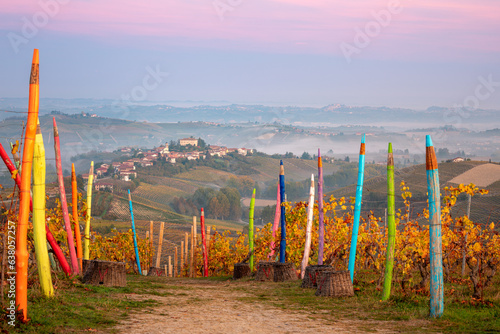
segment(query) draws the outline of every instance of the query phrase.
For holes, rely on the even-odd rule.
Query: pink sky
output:
[[[399,3],[402,8],[401,13],[392,15],[389,26],[383,27],[379,35],[373,38],[370,46],[372,53],[363,55],[386,58],[405,56],[451,59],[463,57],[467,58],[474,54],[487,54],[500,51],[500,7],[498,0],[418,1],[379,1],[357,0],[353,1],[301,0],[241,0],[241,4],[226,12],[222,22],[213,7],[213,0],[198,1],[190,0],[148,0],[146,5],[132,0],[111,0],[107,1],[87,0],[69,0],[50,21],[44,29],[63,34],[85,36],[115,43],[121,41],[126,42],[130,37],[151,38],[163,37],[177,39],[177,43],[249,51],[263,51],[293,53],[314,53],[340,55],[339,43],[344,42],[352,44],[356,27],[362,28],[373,19],[371,13],[386,10],[390,3]],[[20,2],[10,1],[2,5],[0,12],[4,19],[0,21],[0,28],[5,30],[20,31],[22,16],[29,18],[42,9],[37,0]]]

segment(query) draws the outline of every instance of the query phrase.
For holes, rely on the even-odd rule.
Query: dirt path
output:
[[[391,322],[381,322],[365,320],[358,320],[336,319],[327,312],[315,312],[287,310],[272,306],[267,303],[260,302],[256,296],[247,292],[255,282],[215,282],[186,280],[175,282],[175,288],[170,290],[166,296],[141,295],[128,295],[127,298],[136,299],[154,299],[160,302],[160,306],[145,312],[132,314],[127,320],[122,321],[112,329],[120,333],[241,333],[247,334],[258,333],[270,334],[287,333],[361,333],[365,332],[390,333],[399,332]],[[397,327],[401,328],[401,322]]]

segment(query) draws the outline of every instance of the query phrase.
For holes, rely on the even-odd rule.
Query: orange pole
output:
[[[29,94],[29,102],[27,123],[24,141],[22,164],[19,215],[16,237],[16,251],[15,255],[16,261],[16,304],[22,313],[21,321],[28,322],[27,288],[28,270],[28,262],[27,237],[31,195],[30,193],[32,166],[34,147],[37,125],[39,102],[39,53],[38,49],[34,49],[30,79]]]
[[[82,269],[82,265],[83,253],[81,239],[80,228],[79,223],[78,208],[77,199],[78,201],[77,185],[76,174],[74,164],[72,164],[72,207],[74,224],[76,244],[78,261],[79,262],[80,272]]]

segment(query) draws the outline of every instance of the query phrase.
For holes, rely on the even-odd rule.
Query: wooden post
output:
[[[191,245],[191,252],[189,260],[190,265],[189,266],[189,276],[192,277],[193,277],[193,270],[194,256],[193,258],[194,252],[194,231],[193,233],[194,227],[191,227],[191,233],[190,237]]]
[[[179,277],[183,276],[182,275],[182,272],[184,264],[184,241],[181,241],[181,249],[180,260]]]
[[[205,209],[201,208],[200,225],[201,229],[202,245],[203,265],[203,275],[204,277],[208,277],[208,260],[206,244],[205,224],[204,223],[205,219],[204,218],[204,210]]]
[[[169,254],[168,259],[168,277],[172,277],[172,268],[171,257]]]
[[[163,238],[164,226],[164,222],[161,222],[159,237],[158,245],[157,250],[156,268],[160,268],[161,257],[162,247]],[[165,273],[166,275],[166,272]]]
[[[153,221],[150,221],[149,241],[150,245],[150,249],[151,251],[148,258],[148,262],[149,266],[152,266],[153,262],[154,250],[153,237],[154,239],[154,225]]]
[[[462,269],[461,273],[462,277],[465,276],[466,260],[466,251],[468,235],[467,234],[465,235],[464,246],[462,252]],[[468,220],[470,217],[471,200],[471,196],[469,193],[468,196],[467,215]]]
[[[443,297],[444,288],[443,281],[442,252],[441,219],[441,208],[438,166],[431,138],[428,134],[426,137],[426,167],[428,194],[429,216],[430,252],[430,315],[434,318],[442,316],[444,308]]]
[[[189,233],[187,232],[185,233],[184,250],[184,262],[187,266],[188,262],[188,247]]]
[[[176,277],[177,277],[177,272],[178,256],[178,247],[175,247],[174,262],[174,269],[173,276]]]
[[[209,226],[207,226],[207,235],[206,239],[207,237],[206,243],[207,241],[207,254],[208,256],[208,251],[210,247],[210,241],[211,231],[211,227]]]

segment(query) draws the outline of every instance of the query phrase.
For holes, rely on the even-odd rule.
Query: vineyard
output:
[[[484,196],[488,191],[478,189],[473,184],[467,186],[445,187],[442,202],[442,232],[444,277],[446,282],[452,283],[468,290],[473,298],[482,300],[486,297],[484,291],[491,286],[500,262],[500,237],[494,223],[487,225],[476,224],[465,216],[451,216],[458,197],[465,193],[475,197]],[[418,292],[424,294],[429,294],[430,263],[429,254],[429,226],[425,222],[428,218],[428,210],[424,210],[413,219],[408,220],[407,213],[404,208],[396,213],[397,228],[395,262],[393,282],[396,291],[405,294]],[[359,283],[381,285],[383,281],[387,234],[383,218],[370,214],[360,222],[355,281]],[[353,218],[354,200],[331,197],[324,201],[325,223],[325,249],[324,254],[325,264],[329,264],[339,270],[346,270],[349,254],[349,248]],[[242,261],[249,254],[247,235],[239,233],[235,239],[229,231],[220,231],[213,227],[208,248],[208,268],[209,276],[223,276],[232,274],[234,264]],[[291,203],[285,204],[287,215],[287,229],[288,239],[286,256],[287,262],[291,262],[299,269],[304,249],[307,202]],[[129,271],[134,272],[132,239],[130,232],[116,233],[107,239],[96,235],[92,248],[92,253],[102,259],[128,262]],[[269,259],[272,230],[270,223],[255,232],[255,259],[265,261]],[[313,234],[310,258],[310,264],[316,264],[318,260],[318,222],[316,218],[313,225]],[[203,264],[200,238],[195,247],[195,276],[202,276]],[[142,238],[139,244],[141,261],[151,262],[154,251]],[[401,187],[401,196],[406,208],[410,208],[412,193],[403,181]],[[170,229],[170,252],[182,239],[182,231]],[[184,267],[179,269],[176,275],[187,275],[189,271],[188,263],[184,261]],[[275,237],[275,250],[279,250],[280,240]],[[315,217],[319,216],[317,203],[314,208]]]

